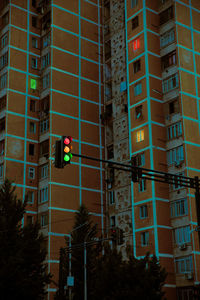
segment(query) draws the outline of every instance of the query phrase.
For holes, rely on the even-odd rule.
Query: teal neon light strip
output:
[[[135,208],[137,206],[139,206],[143,204],[153,201],[153,198],[150,198],[140,201],[134,203]],[[159,198],[155,198],[155,200],[161,202],[165,202],[169,203],[170,202],[169,199]]]
[[[97,23],[91,20],[81,16],[81,15],[66,9],[58,5],[54,4],[52,4],[52,7],[54,7],[61,10],[73,15],[78,17],[82,20],[84,20],[88,22],[97,26],[102,26]]]
[[[99,68],[99,115],[101,112],[101,99],[102,95],[101,90],[101,55],[100,57],[101,49],[100,43],[101,41],[101,29],[99,25],[98,30],[98,40],[99,44],[98,49],[99,54],[98,58]],[[104,224],[105,226],[104,217],[104,202],[103,195],[101,192],[101,216],[102,214],[101,221],[102,235],[104,238]],[[102,150],[102,129],[100,125],[99,127],[99,134],[100,152],[100,159],[103,159]],[[100,162],[100,169],[101,167],[100,174],[100,188],[103,192],[103,170],[105,173],[102,162]],[[98,1],[98,24],[100,25],[101,23],[101,19],[100,4],[99,0]]]
[[[37,143],[38,143],[38,140],[27,139],[24,137],[17,136],[10,134],[5,134],[5,136],[6,136],[18,139],[22,140],[26,140],[30,142]]]
[[[192,171],[199,172],[200,172],[200,169],[198,169],[186,166],[185,168]]]
[[[148,230],[153,229],[154,229],[155,226],[153,224],[152,226],[142,227],[135,229],[135,232],[139,232]],[[157,225],[157,228],[166,229],[170,230],[173,228],[169,226]]]
[[[149,133],[150,153],[150,168],[154,170],[154,161],[153,152],[152,133],[152,126],[150,121],[151,119],[151,111],[150,96],[150,92],[149,73],[149,69],[148,50],[147,31],[147,27],[146,20],[147,16],[146,15],[146,2],[147,1],[143,0],[143,19],[144,33],[144,37],[145,57],[145,62],[146,74],[147,96],[148,100],[147,101],[148,113],[149,129]],[[156,182],[152,181],[152,194],[153,202],[152,200],[153,212],[154,227],[155,247],[155,253],[158,258],[159,251],[158,240],[157,221],[156,209],[155,192],[155,183]]]
[[[37,16],[39,15],[31,11],[29,11],[29,10],[15,4],[11,3],[8,4],[12,7],[13,7],[17,8],[23,11],[31,14],[35,16]]]
[[[27,95],[28,95],[28,97],[39,100],[40,98],[36,96],[29,94],[24,93],[24,92],[19,91],[8,88],[7,89],[7,90],[12,92],[15,93],[26,96]]]
[[[79,34],[77,34],[71,31],[65,29],[61,27],[57,26],[53,24],[52,23],[51,27],[54,28],[58,29],[62,31],[73,35],[79,37]],[[94,41],[84,37],[81,37],[82,39],[90,42],[98,46],[98,43]],[[102,47],[102,44],[101,45]]]
[[[198,55],[200,54],[200,52],[196,51],[197,50],[193,50],[189,48],[187,48],[187,47],[180,44],[176,44],[177,49],[178,48],[182,48],[190,52],[193,52]]]
[[[60,91],[55,89],[51,89],[52,91],[57,93],[72,97],[73,98],[79,99],[79,97],[71,94]],[[94,101],[84,98],[80,98],[80,100],[81,100],[94,104],[98,105],[98,102]],[[102,104],[101,104],[102,106],[104,105]]]
[[[38,214],[37,211],[30,211],[26,210],[25,213],[29,214],[33,214],[37,215]]]
[[[14,71],[17,72],[21,73],[26,75],[27,73],[27,72],[13,67],[9,67],[9,69]],[[28,72],[29,76],[36,77],[34,78],[39,78],[41,77],[35,74],[31,73]],[[28,55],[29,54],[31,53],[27,51]]]
[[[7,114],[9,114],[21,117],[25,118],[26,116],[27,115],[20,114],[12,111],[6,110]],[[27,116],[28,119],[33,120],[37,122],[40,120],[38,118],[34,118],[30,116]]]
[[[21,160],[15,159],[7,157],[4,157],[5,160],[10,161],[16,162],[24,164],[24,169],[26,166],[27,165],[38,166],[38,164],[36,163],[28,162],[24,160],[25,161]],[[26,186],[24,183],[23,187]]]
[[[8,48],[13,49],[26,54],[28,53],[28,51],[14,46],[13,45],[9,45],[6,47],[10,47]],[[31,52],[29,52],[29,54],[34,56],[38,58],[42,57],[41,56],[35,53]]]
[[[66,184],[55,182],[49,181],[49,184],[54,185],[66,187],[78,189],[81,189],[87,191],[91,191],[99,193],[103,193],[103,194],[105,193],[101,190],[94,189],[83,187],[77,186]]]
[[[95,81],[88,78],[83,77],[80,75],[76,75],[76,74],[65,71],[64,70],[53,67],[51,67],[53,71],[54,70],[60,72],[64,74],[66,74],[76,78],[79,78],[86,81],[93,83],[98,85],[99,83]]]
[[[50,113],[61,116],[63,117],[72,119],[80,121],[83,123],[91,124],[92,125],[99,126],[101,127],[102,125],[98,123],[96,123],[82,119],[81,120],[81,115],[80,117],[76,117],[68,115],[54,111],[50,111]]]
[[[191,10],[195,10],[195,11],[200,13],[200,9],[199,11],[197,8],[191,6],[191,1],[190,3],[189,1],[190,4],[186,4],[185,2],[178,0],[176,0],[176,2],[181,4],[189,8],[191,8]]]
[[[59,264],[61,262],[58,260],[50,260],[52,259],[48,260],[45,262],[52,264],[50,263],[55,263]],[[52,292],[52,289],[51,290]],[[55,288],[55,290],[56,290],[56,289]]]
[[[84,57],[79,54],[77,54],[67,50],[61,48],[53,45],[51,45],[51,48],[55,49],[68,54],[72,55],[76,57],[81,57],[81,59],[86,61],[91,62],[98,65],[100,64],[96,61],[91,59],[90,59],[86,57]]]
[[[140,31],[138,34],[134,35],[135,36],[131,38],[128,40],[128,44],[129,43],[134,40],[138,38],[138,37],[144,33],[144,30]]]
[[[78,13],[79,23],[79,77],[78,75],[79,81],[79,89],[78,94],[79,98],[78,102],[79,100],[79,140],[81,140],[81,99],[80,101],[81,93],[81,0],[79,0],[79,9]],[[82,171],[81,164],[82,160],[80,156],[78,159],[80,165],[79,166],[79,187],[80,185],[79,194],[79,204],[82,205],[82,192],[81,188],[82,184]],[[81,148],[81,143],[79,143],[79,154],[81,154],[82,146]]]
[[[25,29],[15,25],[11,24],[9,24],[9,27],[12,27],[27,33],[28,31]],[[31,35],[41,38],[39,37],[41,36],[33,32],[30,32],[30,29],[29,32]]]

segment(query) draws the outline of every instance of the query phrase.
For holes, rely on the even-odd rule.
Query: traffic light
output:
[[[117,242],[117,228],[113,227],[110,229],[110,236],[111,240],[115,243]]]
[[[72,141],[72,137],[70,136],[62,136],[61,141],[61,160],[63,167],[68,164],[70,164],[70,163],[72,156],[72,152],[71,154],[72,147],[71,143]]]
[[[56,168],[62,168],[61,155],[61,140],[57,140],[54,147],[55,147],[55,162],[54,164]]]

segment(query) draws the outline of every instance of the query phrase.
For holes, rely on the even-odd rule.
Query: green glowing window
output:
[[[36,79],[31,79],[31,89],[34,89],[35,91],[36,87]]]

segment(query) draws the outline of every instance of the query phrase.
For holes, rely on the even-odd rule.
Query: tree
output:
[[[25,212],[26,202],[22,203],[21,199],[18,199],[15,193],[15,188],[7,178],[4,183],[0,188],[0,267],[0,282],[1,298],[5,300],[9,299],[23,299],[36,300],[43,299],[45,294],[45,285],[49,283],[51,275],[46,273],[46,266],[44,263],[46,256],[46,251],[43,246],[44,241],[44,237],[39,233],[40,227],[38,223],[25,226],[22,226],[23,217]]]
[[[75,215],[75,222],[72,231],[71,240],[72,238],[72,247],[69,251],[69,242],[66,238],[67,250],[65,256],[64,254],[61,248],[62,257],[60,263],[59,289],[57,292],[55,299],[63,299],[64,287],[66,284],[69,271],[68,265],[69,261],[69,252],[71,249],[72,257],[72,275],[74,278],[74,286],[72,290],[73,300],[82,300],[84,297],[84,241],[90,242],[95,240],[94,239],[97,235],[97,230],[96,226],[93,222],[86,207],[83,204],[78,210]],[[100,250],[100,246],[93,246],[87,245],[87,300],[94,300],[93,293],[94,293],[93,286],[95,274],[97,258],[99,254]],[[68,289],[66,294],[64,299],[68,299]],[[66,258],[66,263],[63,263],[64,256]],[[67,268],[64,267],[67,266]]]
[[[97,275],[94,287],[95,292],[94,299],[97,300],[118,300],[125,299],[129,300],[136,299],[155,300],[159,300],[163,299],[164,293],[162,289],[167,275],[164,268],[161,267],[155,255],[151,259],[148,253],[143,259],[137,259],[131,256],[128,261],[123,261],[120,253],[117,253],[116,249],[111,250],[108,246],[105,252],[106,254],[99,258],[96,270]]]

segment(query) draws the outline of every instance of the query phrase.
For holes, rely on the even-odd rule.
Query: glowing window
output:
[[[144,139],[144,130],[141,130],[137,132],[136,137],[136,141],[139,142],[143,141]]]
[[[35,91],[37,84],[36,83],[36,79],[31,79],[31,89],[34,89]]]
[[[135,51],[140,48],[140,39],[139,38],[133,41],[133,51]]]

